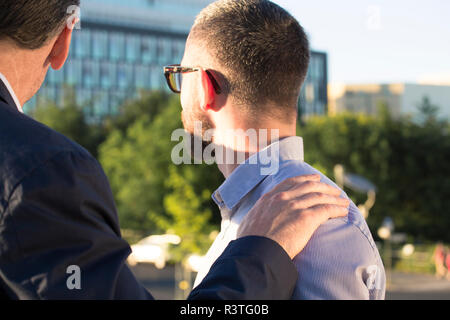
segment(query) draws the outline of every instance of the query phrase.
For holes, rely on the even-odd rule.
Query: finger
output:
[[[292,189],[292,188],[297,186],[308,181],[320,181],[320,175],[314,174],[312,175],[308,175],[298,176],[291,178],[285,180],[273,188],[270,192],[270,194],[273,194],[286,191]]]
[[[312,193],[309,193],[305,195],[302,195],[296,198],[291,200],[294,203],[293,208],[304,209],[312,207],[319,205],[327,205],[325,204],[336,205],[346,207],[348,207],[350,203],[350,200],[336,196],[328,195],[323,193],[316,192]]]
[[[342,192],[340,189],[331,186],[325,183],[314,181],[307,181],[295,186],[290,189],[283,192],[282,199],[293,199],[305,195],[309,193],[320,193],[332,196],[340,196]]]
[[[317,205],[304,210],[302,210],[305,214],[309,214],[315,217],[321,221],[326,221],[330,219],[335,218],[343,217],[347,216],[349,211],[348,207],[338,206],[340,205],[320,204],[322,205]]]
[[[298,176],[286,179],[285,181],[291,185],[292,186],[294,186],[303,183],[307,181],[320,181],[321,178],[319,174],[312,174],[310,175],[306,175]]]

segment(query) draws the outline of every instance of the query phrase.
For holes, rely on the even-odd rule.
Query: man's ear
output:
[[[210,78],[205,70],[201,69],[199,72],[200,76],[200,83],[199,88],[200,106],[203,111],[214,110],[214,111],[218,111],[217,106],[215,106],[216,95],[215,90]]]
[[[67,59],[69,52],[72,35],[73,30],[71,28],[65,27],[58,37],[54,44],[49,56],[49,59],[52,69],[57,70],[61,69]]]

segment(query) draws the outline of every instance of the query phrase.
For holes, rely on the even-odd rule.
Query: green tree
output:
[[[158,216],[157,223],[161,229],[179,235],[182,240],[179,246],[175,247],[172,251],[175,261],[181,261],[186,258],[189,254],[204,254],[212,243],[208,236],[215,228],[211,223],[212,211],[208,206],[208,202],[210,201],[211,191],[206,188],[200,193],[196,192],[194,187],[197,179],[196,174],[197,169],[193,166],[187,166],[180,171],[172,166],[169,169],[169,176],[165,183],[169,190],[164,199],[164,205],[167,215],[163,216]]]
[[[166,106],[171,97],[168,94],[162,91],[149,91],[145,92],[142,92],[142,97],[139,99],[125,102],[124,104],[120,106],[118,114],[108,115],[105,120],[105,126],[109,131],[118,130],[125,134],[128,128],[138,120],[144,116],[148,116],[150,120],[154,119]]]
[[[66,89],[64,103],[60,106],[55,105],[53,102],[49,102],[39,105],[36,109],[32,111],[31,116],[35,119],[69,138],[84,147],[96,158],[98,154],[98,147],[106,138],[106,133],[105,129],[101,123],[96,123],[90,122],[88,116],[83,107],[77,104],[74,93],[71,89]]]
[[[450,138],[448,134],[448,123],[433,122],[426,125],[420,125],[408,119],[392,120],[388,114],[377,118],[363,115],[344,114],[334,117],[313,117],[303,127],[299,128],[299,134],[304,137],[306,161],[314,165],[319,164],[332,177],[334,164],[343,164],[349,172],[357,173],[373,181],[378,188],[377,199],[368,219],[369,226],[376,231],[384,217],[392,216],[398,231],[402,231],[423,240],[439,240],[450,241],[450,210],[448,206],[450,195]],[[357,203],[364,202],[365,196],[346,190]]]
[[[424,96],[421,103],[419,104],[418,109],[420,113],[421,119],[425,124],[430,123],[436,122],[438,113],[439,111],[439,107],[435,105],[432,104],[429,98],[430,97]]]
[[[210,198],[212,191],[220,185],[222,179],[218,170],[212,166],[185,165],[177,166],[172,162],[171,155],[173,147],[180,142],[171,140],[172,132],[176,129],[182,128],[181,117],[181,107],[177,96],[158,95],[149,99],[153,105],[145,107],[151,110],[160,110],[160,113],[144,114],[130,110],[129,114],[140,115],[136,117],[130,117],[134,122],[112,130],[107,140],[100,148],[100,160],[110,180],[117,204],[121,226],[141,232],[141,236],[170,231],[180,233],[184,242],[180,247],[184,253],[188,247],[193,252],[203,252],[205,248],[203,244],[211,229],[211,225],[215,225],[220,216],[217,209]],[[127,107],[139,109],[143,107],[139,101],[136,106],[131,103]]]

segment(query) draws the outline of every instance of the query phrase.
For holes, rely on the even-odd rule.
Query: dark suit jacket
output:
[[[126,260],[131,250],[127,242],[121,238],[118,219],[113,198],[108,181],[100,165],[86,150],[63,136],[19,112],[4,84],[0,80],[0,297],[14,299],[152,299],[151,295],[139,284],[126,264]],[[260,237],[249,237],[232,242],[216,262],[207,277],[190,295],[190,299],[289,299],[295,286],[297,272],[290,259],[281,247],[271,240]],[[81,290],[69,290],[67,286],[67,268],[72,265],[80,266],[81,273]]]

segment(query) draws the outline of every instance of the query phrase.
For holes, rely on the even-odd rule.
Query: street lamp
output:
[[[192,288],[192,277],[193,273],[198,273],[203,267],[207,262],[207,257],[195,254],[191,254],[180,264],[176,264],[175,271],[176,284],[175,291],[175,299],[178,300],[186,299],[189,293]],[[209,240],[214,241],[219,233],[216,229],[209,234]]]
[[[383,221],[381,226],[378,230],[378,235],[381,239],[386,240],[391,238],[393,232],[395,227],[392,218],[388,217],[385,217]]]
[[[342,190],[345,186],[356,192],[363,193],[367,194],[367,199],[365,203],[358,205],[358,208],[362,214],[365,219],[367,219],[370,210],[374,205],[376,198],[376,192],[377,188],[372,182],[362,176],[350,173],[346,173],[345,168],[339,164],[334,167],[334,172],[337,185],[338,185]]]
[[[378,236],[384,240],[385,248],[384,252],[386,271],[386,277],[387,285],[389,285],[391,281],[392,258],[392,253],[391,240],[395,227],[393,220],[389,217],[387,217],[383,220],[382,224],[378,230]]]

